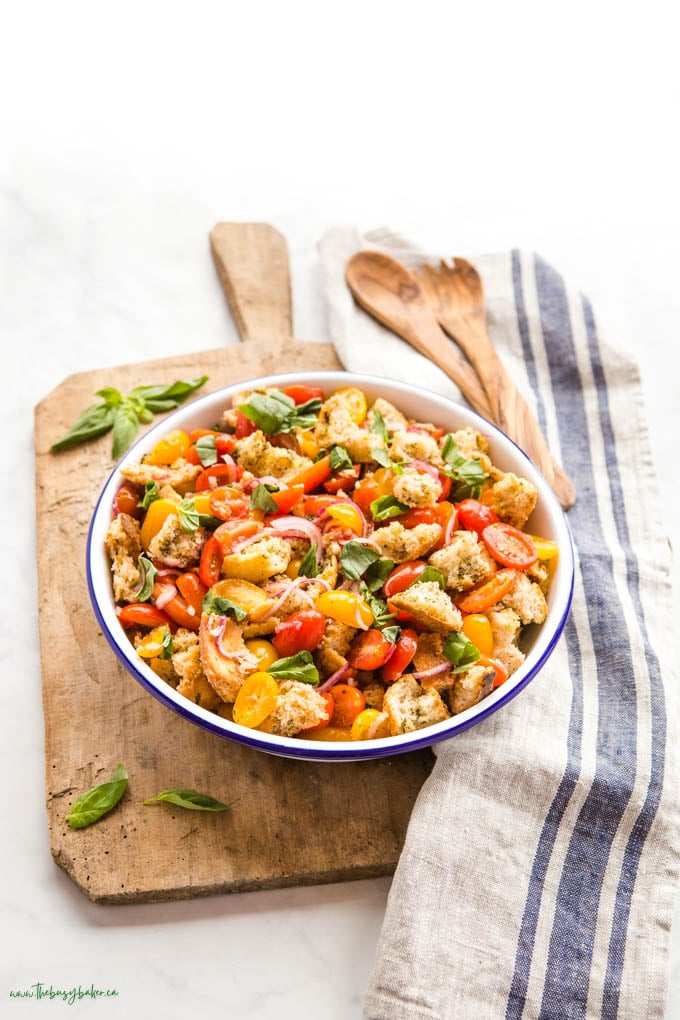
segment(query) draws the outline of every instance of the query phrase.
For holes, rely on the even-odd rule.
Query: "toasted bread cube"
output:
[[[366,707],[375,709],[382,713],[385,693],[385,688],[381,682],[375,681],[363,686],[362,690],[366,700]]]
[[[458,591],[468,589],[495,572],[496,566],[485,545],[479,542],[476,534],[471,531],[460,530],[453,533],[450,543],[442,549],[438,550],[431,555],[428,562],[442,572],[446,579],[447,587]]]
[[[409,529],[404,528],[397,520],[384,527],[377,528],[371,537],[372,544],[378,548],[383,556],[393,559],[396,564],[424,557],[436,544],[441,536],[443,530],[439,524],[418,524],[415,528]]]
[[[208,682],[223,701],[230,702],[234,701],[245,679],[257,670],[257,660],[245,647],[241,626],[231,617],[226,618],[213,614],[202,614],[199,635],[199,643],[201,663]],[[224,625],[221,641],[222,653],[218,647],[217,638]]]
[[[272,476],[286,481],[292,478],[312,465],[311,459],[303,456],[293,450],[270,444],[262,431],[257,431],[235,443],[233,457],[244,470],[251,472],[255,477]]]
[[[291,557],[289,544],[283,539],[276,536],[268,536],[247,546],[240,551],[229,554],[223,559],[222,572],[225,577],[232,578],[241,578],[255,584],[261,583],[276,574],[284,573]]]
[[[475,664],[464,672],[457,674],[455,682],[449,693],[449,704],[453,714],[457,714],[475,705],[491,692],[495,675],[493,668]]]
[[[500,520],[521,529],[529,518],[536,504],[537,498],[537,491],[534,485],[526,479],[518,477],[512,473],[505,473],[488,489],[483,493],[481,498],[483,503],[495,511]]]
[[[457,631],[461,629],[462,619],[460,612],[453,604],[449,595],[441,589],[436,580],[414,584],[402,592],[392,595],[390,601],[396,608],[408,613],[422,626],[437,633],[446,634],[453,630]]]
[[[439,691],[448,689],[453,681],[450,664],[443,654],[445,639],[442,634],[434,632],[427,632],[419,635],[417,649],[413,659],[413,664],[415,672],[424,672],[446,664],[447,669],[430,677],[418,678],[424,689],[432,687]]]
[[[321,675],[325,678],[330,676],[345,665],[347,653],[354,637],[358,633],[358,629],[329,618],[326,621],[324,633],[315,652],[315,660]]]
[[[415,459],[424,461],[437,467],[441,467],[443,463],[437,441],[431,435],[415,431],[411,432],[404,430],[394,434],[390,448],[390,455],[393,461],[404,461],[408,462]]]
[[[509,607],[515,611],[523,624],[536,623],[543,623],[547,616],[548,610],[546,599],[539,585],[531,580],[523,573],[518,573],[516,580],[510,591],[502,600],[502,605]]]
[[[488,459],[489,447],[489,442],[484,436],[471,426],[464,428],[451,433],[452,438],[455,443],[461,455],[469,459],[480,459],[485,470],[484,463]],[[442,437],[442,446],[445,441],[446,437]]]
[[[192,489],[194,481],[203,469],[201,465],[195,465],[190,463],[183,458],[179,458],[169,466],[154,465],[147,463],[132,464],[121,468],[121,474],[127,479],[139,485],[145,485],[149,482],[155,481],[160,485],[168,484],[178,493],[184,494]]]
[[[279,690],[274,711],[266,720],[266,731],[277,735],[290,736],[316,725],[327,717],[327,707],[325,699],[309,684],[293,680],[282,680],[279,684]]]
[[[384,444],[380,437],[361,427],[353,420],[341,394],[333,394],[321,407],[314,435],[319,447],[326,448],[335,445],[340,445],[346,448],[354,463],[367,463],[373,460],[372,449],[383,448]]]
[[[204,527],[199,527],[193,532],[185,532],[181,527],[178,516],[171,512],[163,523],[159,531],[150,541],[148,550],[151,558],[159,561],[171,567],[185,568],[197,564],[200,558],[201,551],[210,534]]]
[[[428,507],[435,506],[442,493],[442,488],[438,480],[427,473],[419,471],[413,468],[406,467],[400,475],[395,480],[393,492],[396,498],[407,505],[413,507]]]
[[[433,689],[426,690],[412,677],[406,674],[387,689],[384,698],[383,706],[388,716],[388,723],[391,735],[399,735],[432,725],[448,718],[449,713],[438,692]]]
[[[210,711],[214,710],[221,704],[222,700],[207,680],[201,662],[198,634],[185,628],[178,628],[173,637],[173,650],[171,658],[172,666],[175,672],[180,679],[177,688],[178,693],[200,706]]]
[[[372,424],[376,411],[381,414],[389,433],[393,433],[399,431],[406,431],[407,427],[407,420],[403,414],[392,404],[383,398],[378,397],[367,414],[369,426]]]
[[[493,657],[499,660],[508,672],[508,676],[512,675],[525,659],[524,653],[516,646],[521,630],[521,620],[515,611],[509,607],[497,606],[488,610],[487,615],[491,625],[494,645],[493,652]]]
[[[140,580],[139,557],[142,551],[139,523],[128,514],[120,513],[112,520],[105,538],[105,546],[111,561],[111,566],[114,596],[116,602],[133,602],[137,599],[134,590]]]

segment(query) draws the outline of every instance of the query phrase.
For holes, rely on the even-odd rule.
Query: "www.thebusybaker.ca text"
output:
[[[59,999],[71,1005],[77,1001],[86,998],[95,999],[116,996],[120,993],[116,989],[99,989],[92,985],[86,988],[79,985],[68,989],[53,988],[52,984],[47,985],[41,982],[36,982],[27,989],[19,990],[10,990],[9,994],[10,998],[23,998],[48,999],[52,1000]]]

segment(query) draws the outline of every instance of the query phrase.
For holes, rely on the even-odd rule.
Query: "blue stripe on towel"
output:
[[[611,494],[618,537],[625,554],[627,581],[636,615],[640,624],[649,674],[652,729],[651,738],[651,765],[650,780],[644,802],[632,829],[626,846],[621,874],[617,889],[603,997],[603,1016],[614,1017],[618,1014],[620,983],[624,959],[631,900],[641,854],[659,805],[663,785],[666,732],[665,700],[658,660],[649,640],[640,593],[638,561],[631,545],[626,517],[623,511],[623,490],[615,452],[615,443],[605,379],[592,309],[588,301],[583,299],[583,310],[592,367],[597,390],[601,424],[605,442],[605,453]]]
[[[588,438],[585,405],[578,372],[564,284],[557,272],[537,257],[535,267],[542,330],[556,399],[558,425],[563,441],[565,468],[575,481],[578,498],[569,515],[579,553],[580,567],[596,659],[598,694],[597,758],[594,778],[572,832],[559,884],[554,921],[547,961],[541,1017],[548,1019],[585,1017],[591,964],[602,884],[613,838],[634,787],[636,758],[636,693],[628,632],[614,578],[612,556],[605,543],[597,501]],[[615,465],[616,453],[610,444],[607,455]]]

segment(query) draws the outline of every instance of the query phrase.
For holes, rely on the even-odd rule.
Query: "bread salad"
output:
[[[319,740],[364,740],[394,736],[436,724],[477,704],[516,671],[525,657],[520,645],[523,628],[546,620],[546,592],[558,551],[555,543],[522,531],[538,499],[535,485],[492,464],[487,438],[471,427],[450,433],[432,423],[411,420],[382,397],[371,403],[360,389],[350,386],[327,395],[319,388],[300,384],[240,392],[213,429],[168,432],[139,463],[124,465],[106,541],[118,618],[141,659],[184,698],[239,725],[282,736]]]

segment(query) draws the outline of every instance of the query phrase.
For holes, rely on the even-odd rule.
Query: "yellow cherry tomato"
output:
[[[160,466],[172,464],[177,459],[185,456],[192,444],[188,434],[180,429],[175,429],[167,434],[156,444],[147,458],[147,463]]]
[[[352,725],[351,730],[351,740],[359,740],[376,739],[390,736],[387,714],[371,708],[366,708],[357,716]],[[369,733],[374,726],[374,729],[369,738]]]
[[[245,645],[248,650],[257,660],[257,666],[260,671],[266,671],[276,661],[280,658],[271,642],[265,639],[256,638],[245,641]]]
[[[299,569],[302,563],[303,557],[294,557],[289,563],[284,573],[292,580],[295,580],[299,574]]]
[[[341,397],[341,402],[346,408],[354,422],[359,425],[363,422],[367,414],[367,401],[363,392],[355,387],[346,387],[338,390],[335,395]]]
[[[530,537],[535,547],[539,560],[548,560],[557,556],[558,552],[558,545],[554,541],[536,536],[527,536]]]
[[[315,438],[313,430],[308,430],[296,429],[296,437],[301,454],[313,460],[319,454],[319,446]]]
[[[338,503],[328,506],[325,512],[327,516],[332,518],[338,522],[341,527],[351,530],[359,536],[363,535],[363,522],[359,511],[349,503],[344,504]]]
[[[474,613],[466,616],[463,620],[462,631],[465,635],[478,649],[482,655],[489,656],[493,656],[493,638],[491,625],[487,616],[483,614]]]
[[[300,733],[296,736],[301,739],[328,741],[347,741],[351,740],[351,729],[348,727],[339,727],[331,725],[312,732],[308,734]]]
[[[163,642],[170,629],[166,625],[162,625],[153,629],[146,634],[136,649],[139,656],[146,659],[151,659],[160,655],[163,649]]]
[[[369,629],[374,620],[373,612],[367,602],[355,593],[345,591],[333,590],[328,592],[323,592],[316,600],[315,605],[319,612],[326,616],[336,620],[349,626],[365,630]]]
[[[238,724],[251,728],[257,727],[275,710],[278,691],[278,685],[275,679],[267,673],[259,671],[254,673],[244,681],[239,691],[233,706],[233,720]]]
[[[168,516],[172,514],[177,514],[177,504],[171,500],[160,498],[152,502],[149,507],[141,527],[141,539],[142,545],[146,551],[151,541],[160,530]]]
[[[212,513],[210,507],[210,494],[204,493],[199,493],[192,497],[196,511],[202,515],[211,515]]]

